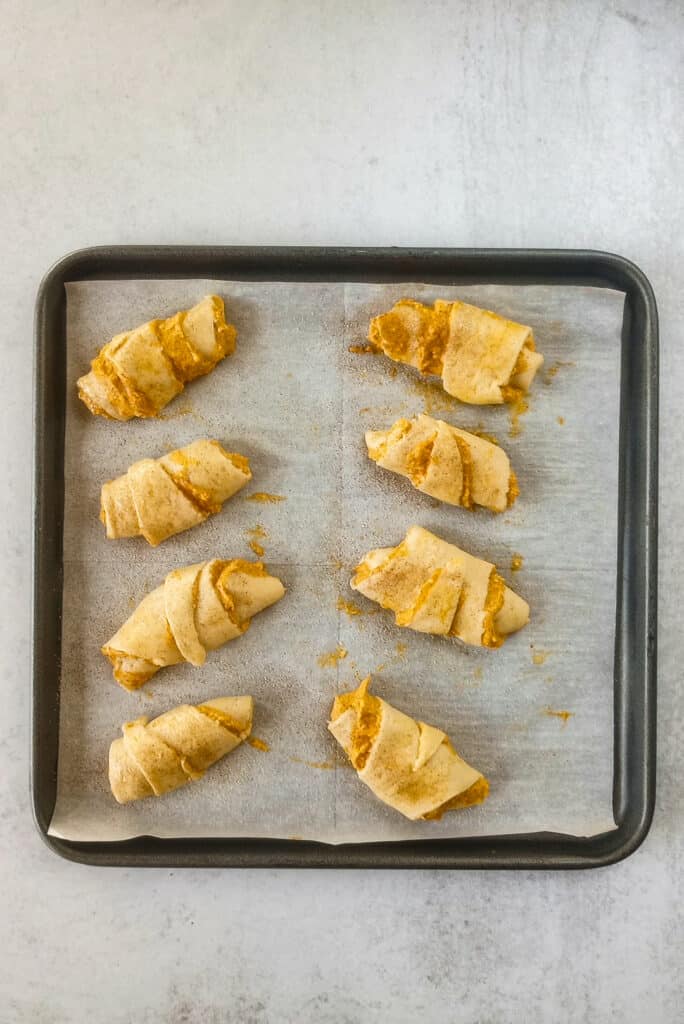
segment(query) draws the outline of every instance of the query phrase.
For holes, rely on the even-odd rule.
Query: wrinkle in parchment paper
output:
[[[76,840],[124,839],[134,835],[296,837],[330,842],[391,840],[552,830],[587,836],[612,827],[612,725],[621,293],[589,288],[288,283],[148,280],[68,284],[63,643],[58,797],[50,832]],[[364,344],[369,319],[405,295],[426,300],[458,297],[532,325],[545,362],[515,437],[507,408],[463,406],[411,371],[381,357],[348,351]],[[143,690],[129,694],[116,684],[99,647],[171,568],[213,557],[256,557],[249,545],[257,537],[268,567],[283,579],[288,591],[282,602],[255,618],[247,635],[210,655],[202,669],[184,665],[162,670]],[[504,577],[531,605],[531,624],[497,651],[484,651],[405,630],[347,586],[354,566],[368,548],[397,544],[414,522],[497,564]],[[378,802],[357,778],[325,727],[333,697],[371,671],[376,692],[406,712],[446,730],[460,753],[490,779],[492,793],[486,804],[427,823],[410,823]],[[238,330],[237,353],[188,388],[157,420],[115,423],[91,416],[76,398],[75,382],[105,340],[121,330],[191,305],[208,292],[220,293]],[[151,549],[142,539],[107,541],[98,518],[100,486],[139,458],[159,455],[199,437],[212,437],[250,458],[254,480],[207,523]],[[256,698],[254,733],[270,750],[243,745],[208,772],[202,781],[162,798],[119,807],[108,790],[106,754],[122,723],[144,714],[152,718],[175,704],[247,692]],[[422,411],[496,436],[509,453],[522,489],[516,505],[500,517],[441,505],[367,460],[362,433]],[[254,491],[285,496],[281,502],[249,501]]]

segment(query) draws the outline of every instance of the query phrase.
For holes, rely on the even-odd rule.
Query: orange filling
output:
[[[433,450],[437,435],[436,431],[431,437],[415,446],[408,454],[407,459],[407,470],[413,484],[418,487],[423,483],[427,474],[430,464]]]
[[[448,321],[449,303],[435,303],[434,308],[411,299],[403,299],[389,312],[375,318],[371,321],[368,338],[373,345],[395,361],[412,363],[424,374],[441,375],[445,350],[448,340]],[[419,326],[408,326],[402,310],[411,309],[418,313]]]
[[[216,708],[204,704],[196,706],[198,711],[207,717],[218,723],[236,736],[242,738],[246,729],[226,713]]]
[[[181,385],[212,370],[218,360],[208,359],[194,349],[182,330],[187,311],[182,311],[164,320],[151,320],[148,325],[157,343],[168,364],[171,373]],[[136,388],[134,381],[119,374],[111,362],[107,351],[110,341],[91,363],[92,372],[98,377],[106,379],[110,385],[109,396],[116,410],[125,418],[137,417],[148,418],[157,416],[160,411],[146,394]],[[234,327],[225,323],[223,300],[215,296],[211,299],[215,338],[223,356],[234,350],[236,332]],[[91,412],[100,415],[108,415],[80,387],[78,393]],[[122,334],[116,348],[126,344],[127,335]]]
[[[236,573],[257,577],[264,577],[268,575],[262,563],[255,563],[240,559],[235,559],[225,562],[219,562],[211,568],[212,580],[224,608],[236,627],[245,632],[250,625],[251,619],[240,620],[237,614],[234,600],[227,586],[227,582],[230,576]]]
[[[350,748],[347,753],[355,769],[360,772],[365,766],[380,728],[382,713],[382,701],[368,692],[371,678],[367,676],[356,690],[335,697],[330,720],[334,721],[350,708],[356,713],[356,719],[352,735]]]
[[[510,470],[509,485],[507,495],[507,506],[511,507],[520,493],[517,477],[513,470]]]
[[[483,646],[490,648],[498,648],[504,643],[504,636],[496,631],[495,618],[503,606],[505,591],[505,582],[493,568],[490,576],[484,611],[484,625],[481,642]]]
[[[183,322],[185,318],[185,312],[180,312],[165,320],[152,321],[156,335],[164,352],[172,366],[174,374],[180,382],[188,382],[210,371],[214,364],[205,358],[191,346],[183,331]]]
[[[394,360],[416,366],[422,373],[441,376],[444,368],[444,357],[448,344],[458,342],[450,333],[449,322],[451,310],[462,303],[437,300],[432,308],[414,300],[402,299],[390,311],[375,318],[371,322],[368,337],[372,344]],[[508,384],[500,386],[503,402],[519,405],[525,392],[523,388],[511,385],[510,381],[527,370],[526,352],[535,351],[534,339],[530,336],[522,346],[510,375]],[[505,319],[483,310],[477,310],[480,315]],[[407,309],[411,309],[418,314],[417,318],[404,315]],[[519,412],[526,411],[520,406]]]
[[[386,581],[386,591],[383,597],[373,597],[384,608],[395,609],[398,594],[402,594],[406,580],[401,577],[406,575],[402,561],[408,557],[408,550],[405,540],[399,545],[391,550],[384,562],[377,566],[373,567],[365,560],[356,567],[352,584],[355,586],[367,580],[377,572],[388,573]]]
[[[168,467],[161,464],[161,467],[177,487],[198,511],[207,516],[218,513],[221,509],[221,504],[215,501],[211,492],[192,483],[186,475],[174,474]],[[173,453],[174,457],[179,453]]]
[[[384,440],[378,444],[374,449],[369,449],[368,453],[371,460],[378,462],[382,460],[387,453],[389,447],[395,445],[400,441],[412,430],[414,423],[408,419],[400,418],[386,435]]]
[[[129,690],[135,690],[140,688],[155,675],[158,669],[155,665],[142,659],[136,659],[142,664],[149,665],[150,668],[135,672],[129,671],[122,666],[131,659],[130,655],[106,646],[101,648],[102,653],[109,659],[113,667],[113,673],[116,680],[125,688]]]
[[[286,500],[285,496],[263,492],[256,492],[248,496],[247,500],[262,503],[275,504]]]
[[[467,789],[446,801],[433,811],[429,812],[422,817],[426,820],[439,820],[446,813],[453,810],[461,809],[481,803],[486,799],[489,793],[489,783],[483,776]]]
[[[522,388],[509,385],[501,386],[501,392],[504,402],[514,406],[519,415],[527,410],[528,406],[524,399],[525,392]],[[519,353],[511,373],[509,380],[513,379],[524,370],[526,363],[525,351],[535,351],[535,345],[533,339],[529,338],[522,347]]]
[[[238,572],[256,577],[265,577],[268,575],[262,563],[257,563],[251,562],[241,559],[234,559],[219,564],[223,567],[220,573],[221,578],[226,577],[234,573]]]
[[[473,465],[472,458],[469,446],[465,440],[457,435],[454,435],[461,459],[462,473],[462,491],[459,500],[461,506],[468,509],[472,509],[473,505],[472,494],[472,487]]]
[[[368,338],[371,343],[390,357],[398,361],[402,361],[411,339],[408,329],[400,317],[392,311],[372,320],[370,325]]]
[[[92,414],[101,416],[111,420],[116,419],[112,415],[97,404],[88,392],[84,390],[80,382],[78,385],[78,394],[80,399],[86,406]],[[114,403],[118,412],[118,407]]]
[[[416,599],[411,607],[396,612],[395,619],[397,625],[401,627],[405,627],[409,626],[422,606],[424,605],[434,587],[442,575],[443,569],[436,569],[421,586]]]
[[[444,356],[449,337],[449,325],[448,312],[450,307],[449,303],[436,303],[433,308],[423,307],[427,321],[427,330],[421,341],[419,348],[420,368],[423,373],[441,376],[443,370]]]
[[[235,468],[247,475],[251,474],[250,464],[248,458],[237,453],[230,453],[224,450],[219,442],[213,441],[211,443],[216,445],[224,456],[230,461]]]
[[[155,416],[157,411],[154,405],[143,392],[137,390],[132,382],[120,375],[111,362],[104,349],[91,363],[92,372],[97,376],[106,378],[110,385],[110,396],[112,403],[120,414],[128,418],[135,416],[142,418],[149,418]]]
[[[221,350],[223,356],[234,353],[237,333],[235,327],[231,324],[226,323],[225,318],[225,306],[223,300],[218,296],[214,295],[212,298],[212,309],[214,320],[214,325],[215,339]]]

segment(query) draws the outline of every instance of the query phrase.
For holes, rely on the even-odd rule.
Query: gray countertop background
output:
[[[682,85],[684,9],[678,0],[595,2],[360,2],[171,2],[15,2],[0,0],[0,244],[2,396],[0,419],[6,462],[3,509],[0,641],[0,907],[0,1022],[123,1024],[298,1021],[329,1022],[440,1020],[464,1022],[675,1021],[683,1004],[684,790],[681,781],[684,643],[676,601],[681,591],[681,523],[684,510],[683,295]],[[652,831],[641,849],[621,865],[589,873],[499,873],[98,870],[61,861],[43,846],[32,823],[28,795],[32,317],[36,288],[45,269],[65,252],[88,244],[133,243],[294,243],[587,247],[616,251],[638,262],[653,283],[661,312],[661,544],[658,802]]]

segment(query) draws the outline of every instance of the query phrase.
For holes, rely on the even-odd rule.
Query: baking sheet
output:
[[[74,840],[113,840],[137,835],[278,837],[344,842],[549,831],[588,836],[612,828],[613,667],[618,449],[619,356],[623,293],[567,286],[443,286],[144,280],[68,284],[63,640],[58,795],[50,833]],[[351,353],[348,347],[364,343],[369,318],[407,294],[425,300],[458,297],[530,324],[546,360],[517,435],[512,437],[509,409],[463,406],[409,370],[380,357]],[[212,654],[201,670],[186,665],[165,669],[135,695],[119,688],[99,647],[171,568],[213,557],[254,557],[248,545],[256,527],[266,532],[264,560],[289,588],[283,601],[255,618],[247,635]],[[507,580],[532,606],[531,624],[497,651],[484,651],[395,628],[393,620],[347,587],[353,567],[368,548],[397,543],[414,522],[497,564]],[[460,753],[491,780],[491,797],[480,807],[447,815],[439,822],[410,823],[379,803],[359,781],[324,726],[334,695],[371,671],[376,692],[408,713],[446,729]],[[104,341],[118,331],[191,305],[209,291],[224,295],[228,317],[238,327],[238,348],[212,374],[191,384],[157,421],[110,422],[91,416],[76,398],[74,383]],[[179,702],[250,692],[256,700],[254,735],[269,743],[267,753],[244,745],[209,771],[203,780],[162,798],[119,807],[108,792],[107,751],[122,722],[144,714],[153,717]],[[206,435],[250,457],[254,480],[207,523],[151,549],[142,539],[108,542],[98,518],[100,486],[140,457],[158,455]],[[500,517],[438,505],[397,476],[381,471],[366,458],[362,432],[421,411],[495,434],[509,452],[523,492],[514,507]],[[282,494],[287,500],[273,505],[248,501],[254,491]],[[341,645],[347,656],[327,666],[323,657]],[[337,607],[340,598],[364,609],[352,617]],[[514,553],[524,556],[520,572],[509,570]]]

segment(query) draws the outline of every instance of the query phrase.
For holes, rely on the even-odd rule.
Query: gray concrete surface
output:
[[[683,792],[681,774],[684,639],[680,627],[684,450],[682,127],[681,112],[684,9],[677,0],[593,2],[313,2],[176,2],[159,0],[0,2],[0,244],[3,477],[0,648],[0,907],[0,1020],[2,1024],[271,1022],[444,1021],[475,1022],[676,1021],[682,1014]],[[33,827],[28,800],[29,645],[32,308],[40,276],[66,250],[90,244],[128,242],[409,243],[488,246],[586,246],[621,252],[643,266],[658,293],[662,335],[662,473],[659,790],[656,820],[644,847],[619,867],[583,874],[200,872],[96,870],[64,863],[44,848]]]

